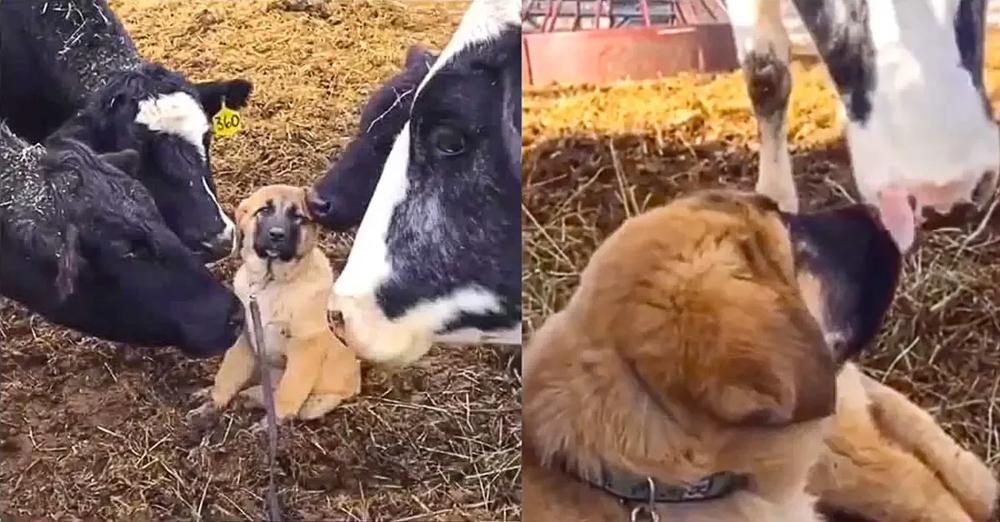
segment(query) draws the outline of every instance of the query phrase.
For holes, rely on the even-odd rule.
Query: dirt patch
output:
[[[210,384],[219,361],[189,361],[175,351],[121,347],[56,328],[14,306],[0,309],[0,485],[0,519],[8,520],[262,520],[267,477],[262,438],[247,431],[262,413],[235,406],[211,430],[199,431],[186,424],[184,414],[195,405],[190,394]],[[213,144],[213,164],[222,203],[229,211],[257,186],[273,183],[309,184],[322,173],[330,155],[336,156],[355,130],[360,106],[381,81],[398,71],[408,45],[421,44],[441,49],[454,29],[465,5],[368,1],[242,1],[120,0],[111,2],[145,56],[181,71],[195,81],[243,76],[256,84],[249,108],[243,109],[244,131]],[[362,394],[320,421],[293,424],[282,430],[277,481],[285,515],[292,520],[518,520],[517,488],[520,453],[519,383],[510,368],[512,354],[503,349],[435,349],[419,366],[390,375],[366,368]],[[338,270],[345,262],[351,237],[329,234],[322,243]],[[220,278],[231,279],[236,265],[232,262],[218,270]]]
[[[752,190],[757,173],[756,130],[741,73],[713,76],[686,75],[660,81],[618,84],[610,87],[551,88],[524,93],[523,141],[524,311],[529,333],[567,301],[587,260],[598,244],[627,217],[699,188],[724,186]],[[908,256],[900,290],[877,343],[861,360],[870,374],[897,388],[931,411],[950,433],[998,469],[997,389],[1000,376],[1000,223],[1000,211],[957,227],[941,228],[927,235],[919,248]],[[850,175],[849,160],[837,118],[837,104],[822,68],[793,64],[795,83],[790,104],[789,130],[796,181],[804,211],[839,204],[857,197]],[[1000,107],[1000,38],[991,34],[988,56],[987,88],[995,108]]]

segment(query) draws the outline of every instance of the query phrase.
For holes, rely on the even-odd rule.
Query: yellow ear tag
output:
[[[213,132],[216,137],[228,137],[233,135],[240,131],[242,120],[239,112],[228,108],[223,100],[221,108],[213,117]]]

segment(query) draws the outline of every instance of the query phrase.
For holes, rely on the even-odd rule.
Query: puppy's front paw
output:
[[[184,417],[190,425],[196,429],[203,430],[212,426],[219,420],[219,412],[212,401],[207,401],[200,406],[189,411]]]
[[[964,483],[954,484],[949,483],[958,498],[974,520],[985,522],[992,519],[996,509],[999,484],[989,467],[985,465],[979,457],[970,451],[962,451],[955,460],[955,472],[954,476]]]
[[[255,435],[261,433],[267,433],[269,427],[267,414],[265,414],[261,419],[252,425],[249,429],[250,433]],[[276,418],[276,427],[279,431],[283,424],[283,422],[280,418]]]
[[[191,394],[192,399],[198,402],[202,402],[207,400],[211,398],[211,394],[214,386],[207,386],[196,391]]]

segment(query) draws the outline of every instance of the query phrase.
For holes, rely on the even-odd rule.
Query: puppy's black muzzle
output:
[[[254,250],[259,257],[266,259],[278,259],[286,262],[296,258],[301,232],[301,225],[287,216],[273,213],[258,215],[254,243]]]

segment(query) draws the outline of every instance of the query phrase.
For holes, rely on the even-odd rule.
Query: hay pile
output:
[[[603,238],[629,216],[697,188],[726,186],[752,190],[756,176],[756,129],[740,72],[716,77],[682,76],[656,82],[624,83],[615,86],[544,89],[525,93],[523,172],[524,210],[524,309],[529,331],[566,302],[588,257]],[[871,373],[907,394],[934,413],[948,431],[998,467],[997,389],[1000,377],[1000,211],[987,222],[935,230],[908,258],[901,288],[878,343],[862,360]],[[789,125],[796,179],[804,209],[822,208],[855,197],[833,95],[822,67],[794,64],[795,87],[792,95]],[[1000,37],[990,36],[988,83],[994,105],[1000,109]]]
[[[201,434],[187,425],[183,415],[196,405],[189,394],[209,384],[219,361],[188,361],[174,351],[121,348],[54,327],[15,308],[0,310],[0,485],[0,520],[41,520],[47,516],[67,520],[262,520],[266,478],[262,439],[245,431],[261,415],[234,406],[213,431]],[[440,50],[455,28],[466,3],[305,0],[260,0],[188,2],[180,0],[111,0],[142,54],[200,80],[246,77],[256,85],[249,107],[243,111],[245,131],[213,144],[213,164],[223,206],[230,210],[257,186],[273,183],[309,184],[324,171],[328,156],[337,154],[355,130],[360,105],[380,82],[398,70],[408,45],[420,43]],[[366,369],[362,395],[318,422],[296,423],[281,433],[278,483],[287,518],[302,520],[508,520],[520,516],[515,491],[520,454],[518,384],[508,369],[510,355],[491,350],[435,350],[422,366],[392,375]],[[330,235],[323,244],[337,268],[343,267],[351,238]],[[231,278],[236,263],[221,268],[220,277]]]

